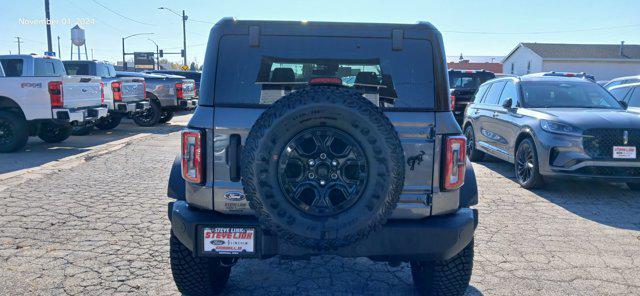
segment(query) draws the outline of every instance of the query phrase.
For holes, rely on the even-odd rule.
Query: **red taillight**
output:
[[[454,95],[450,95],[450,102],[451,104],[450,108],[452,112],[453,111],[455,110],[456,98]]]
[[[203,171],[202,167],[203,163],[202,152],[202,141],[201,132],[196,130],[184,130],[182,133],[182,176],[187,181],[195,183],[201,183],[203,179]]]
[[[105,99],[104,90],[104,83],[102,82],[100,82],[101,96],[101,104],[104,104]]]
[[[177,99],[184,99],[183,86],[183,84],[181,83],[176,83],[175,85],[176,91],[176,95]]]
[[[446,138],[445,149],[445,165],[443,173],[444,178],[444,182],[443,186],[445,190],[454,190],[460,188],[464,183],[466,164],[466,138],[463,136],[451,136]]]
[[[309,80],[309,85],[342,85],[342,81],[340,78],[334,77],[316,77],[318,78],[313,78]]]
[[[60,81],[50,81],[48,84],[48,91],[50,95],[51,108],[52,107],[63,107],[64,103],[62,86],[62,82]]]
[[[575,77],[576,75],[572,73],[565,73],[564,76],[567,77]]]
[[[111,86],[113,94],[113,100],[116,101],[122,101],[121,82],[117,81],[113,81],[111,84]]]

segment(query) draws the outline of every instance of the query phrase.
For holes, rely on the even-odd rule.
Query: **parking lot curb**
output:
[[[22,183],[28,180],[38,179],[49,174],[72,168],[92,159],[111,152],[116,151],[127,146],[127,145],[133,141],[142,139],[155,135],[151,133],[144,133],[96,146],[89,151],[70,156],[35,167],[20,170],[4,174],[0,174],[0,191]]]

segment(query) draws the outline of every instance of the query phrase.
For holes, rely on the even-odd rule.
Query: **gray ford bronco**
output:
[[[208,41],[198,107],[182,136],[182,154],[176,158],[169,181],[169,218],[171,222],[170,259],[174,279],[179,290],[187,295],[214,295],[222,292],[234,264],[245,258],[265,259],[278,255],[285,258],[302,259],[325,254],[347,257],[365,257],[397,266],[403,262],[410,263],[415,287],[423,295],[463,295],[470,280],[473,262],[473,238],[478,219],[476,210],[470,208],[478,200],[475,176],[466,156],[465,138],[450,109],[447,69],[441,35],[429,22],[410,25],[306,22],[246,21],[223,19],[213,27]]]

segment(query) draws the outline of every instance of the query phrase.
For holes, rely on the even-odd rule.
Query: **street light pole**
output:
[[[128,67],[126,63],[125,56],[126,55],[125,48],[125,40],[128,38],[141,35],[150,35],[155,33],[136,33],[138,34],[133,34],[122,38],[122,58],[123,68],[126,70]]]
[[[51,29],[50,13],[49,4],[49,0],[45,0],[45,10],[46,24],[47,42],[48,48],[48,52],[53,52],[52,48]]]
[[[153,40],[149,38],[148,39],[148,40],[154,43],[156,47],[156,70],[160,70],[159,59],[159,47],[157,43]]]
[[[185,14],[185,10],[182,10],[183,29],[183,39],[184,61],[184,66],[187,66],[187,56],[186,37],[186,25],[187,17]]]
[[[186,36],[186,21],[188,20],[188,16],[185,14],[185,10],[182,10],[182,15],[181,15],[167,7],[161,7],[157,8],[160,9],[167,10],[176,15],[181,17],[182,18],[183,26],[183,65],[187,67],[187,55]]]

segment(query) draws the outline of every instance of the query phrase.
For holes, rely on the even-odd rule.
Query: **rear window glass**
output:
[[[56,59],[34,59],[34,76],[42,76],[46,77],[55,76],[59,76],[65,74],[64,67],[61,61]]]
[[[0,62],[1,63],[5,73],[6,78],[7,77],[17,77],[22,76],[23,70],[23,65],[24,63],[22,59],[2,59]]]
[[[434,88],[432,50],[430,41],[403,39],[403,50],[393,51],[390,39],[376,38],[357,38],[286,36],[261,36],[259,47],[249,47],[248,36],[226,36],[221,38],[215,88],[215,104],[226,104],[269,105],[289,93],[308,86],[308,82],[313,78],[324,77],[339,78],[344,86],[358,91],[375,104],[381,107],[420,108],[434,108]]]
[[[89,63],[65,63],[65,68],[68,75],[90,75],[89,67]]]
[[[455,89],[475,89],[479,87],[483,83],[491,79],[495,78],[495,74],[488,72],[482,72],[466,73],[459,71],[449,71],[449,80],[450,88]]]

